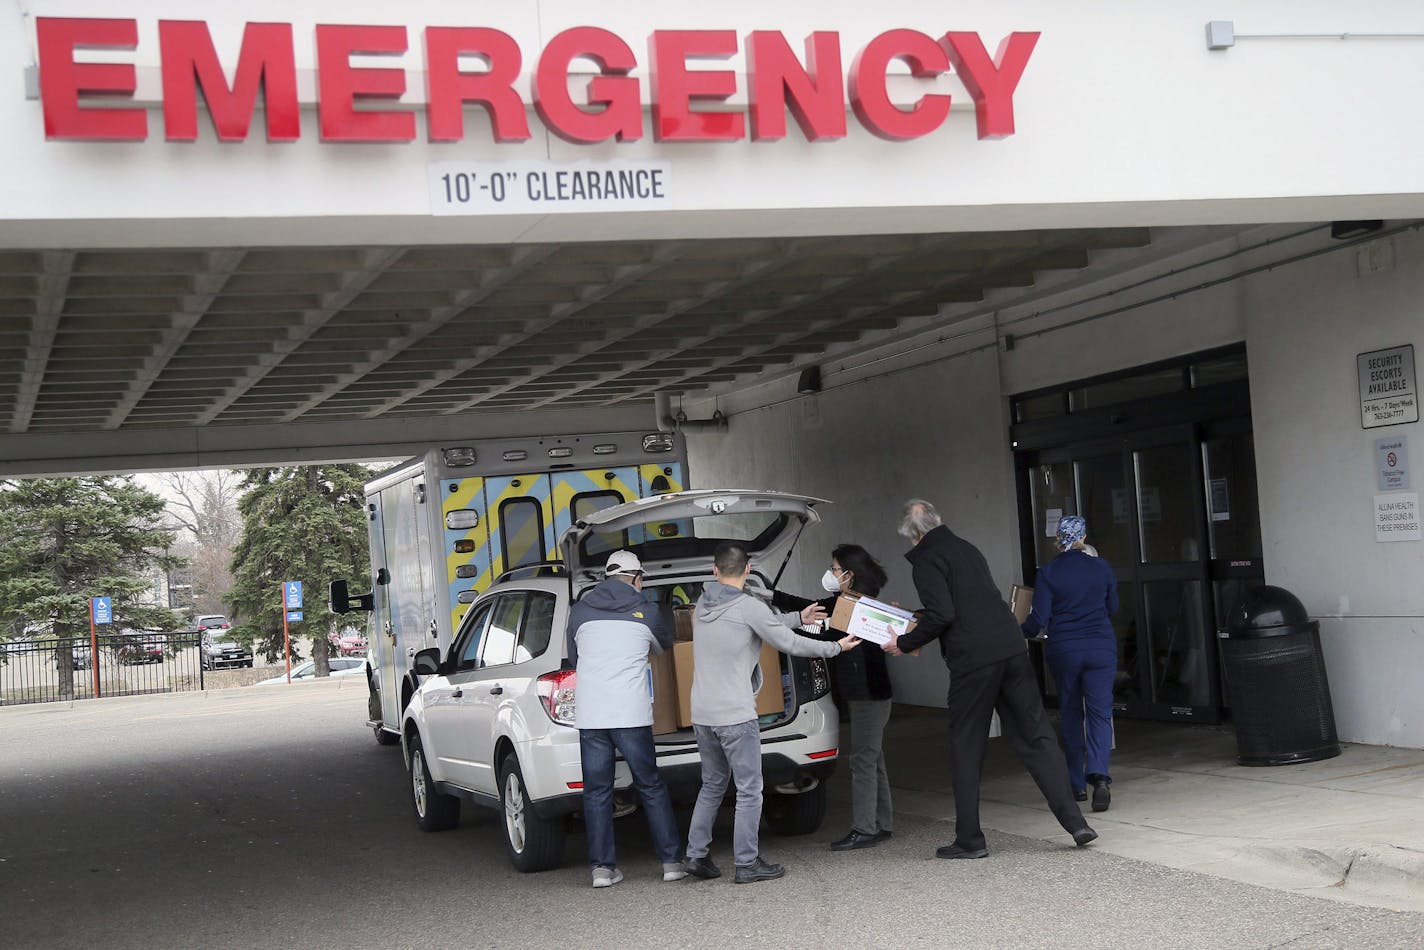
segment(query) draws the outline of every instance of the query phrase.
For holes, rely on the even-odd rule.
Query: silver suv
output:
[[[694,602],[711,579],[711,553],[722,539],[739,540],[751,553],[753,572],[747,591],[766,597],[802,528],[818,521],[817,499],[765,491],[700,490],[648,498],[604,509],[579,521],[560,539],[564,562],[533,565],[504,574],[469,607],[446,655],[433,648],[415,654],[414,669],[421,681],[403,715],[402,739],[417,824],[429,832],[456,826],[462,800],[501,810],[507,854],[518,871],[532,872],[559,866],[570,815],[581,808],[582,771],[574,712],[577,699],[576,674],[565,658],[569,605],[602,578],[602,567],[612,549],[625,548],[637,554],[645,567],[644,596],[671,621],[674,605]],[[762,717],[763,769],[768,795],[765,813],[771,831],[784,834],[807,834],[819,828],[826,809],[826,785],[838,756],[838,722],[825,661],[780,656],[785,707],[781,713]],[[691,801],[700,785],[700,762],[692,729],[681,728],[655,736],[658,765],[675,798]],[[618,762],[615,785],[631,808],[629,770]]]

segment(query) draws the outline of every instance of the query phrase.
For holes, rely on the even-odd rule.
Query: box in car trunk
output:
[[[656,736],[676,732],[679,728],[678,710],[679,706],[677,681],[674,664],[674,655],[672,649],[660,654],[656,654],[650,657],[650,668],[653,714],[652,732]]]
[[[786,707],[779,652],[769,644],[763,643],[759,661],[763,682],[762,688],[756,695],[756,716],[783,713]],[[694,661],[693,642],[675,642],[673,652],[678,698],[678,725],[684,728],[692,727],[691,708],[691,693],[693,681]]]

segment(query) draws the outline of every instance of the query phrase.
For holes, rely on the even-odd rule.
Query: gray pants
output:
[[[763,799],[760,735],[757,720],[728,726],[693,725],[701,761],[701,786],[691,820],[686,856],[690,859],[706,857],[709,852],[715,818],[730,779],[735,781],[736,795],[733,841],[734,862],[738,865],[752,865],[759,856],[759,828]]]
[[[893,813],[890,789],[883,750],[883,733],[890,715],[892,700],[849,701],[851,735],[850,754],[853,829],[864,834],[893,831]]]

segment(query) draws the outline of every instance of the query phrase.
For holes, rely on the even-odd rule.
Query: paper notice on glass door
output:
[[[1059,524],[1063,516],[1063,511],[1059,508],[1048,508],[1045,514],[1045,521],[1044,536],[1047,538],[1055,538],[1058,530]]]

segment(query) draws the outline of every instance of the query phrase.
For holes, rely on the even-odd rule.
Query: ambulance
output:
[[[511,572],[561,560],[557,540],[578,519],[625,502],[687,489],[684,440],[673,432],[619,432],[465,443],[436,447],[374,478],[364,487],[371,560],[370,593],[351,595],[345,580],[331,583],[331,607],[334,612],[371,611],[367,674],[371,690],[368,725],[381,745],[399,743],[402,714],[418,684],[411,668],[414,655],[425,649],[447,650],[468,606],[498,578]],[[656,527],[675,536],[682,526],[670,522]]]

